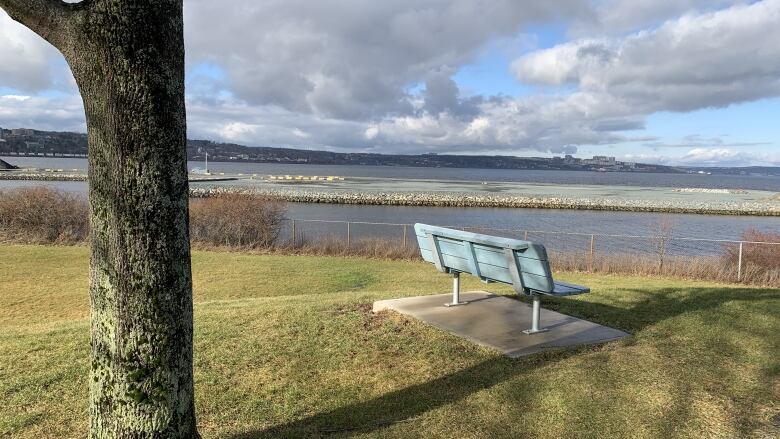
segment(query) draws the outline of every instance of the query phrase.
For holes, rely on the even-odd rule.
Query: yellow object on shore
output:
[[[267,175],[264,179],[271,181],[288,181],[292,180],[297,181],[326,181],[330,182],[339,181],[345,181],[345,177],[337,176],[306,176],[300,175],[296,176],[284,175]],[[254,173],[253,176],[257,176]]]

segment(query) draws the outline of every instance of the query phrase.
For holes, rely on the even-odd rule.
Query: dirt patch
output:
[[[377,313],[373,313],[373,304],[369,303],[353,303],[341,305],[331,309],[325,310],[323,313],[329,316],[339,317],[354,313],[362,317],[362,325],[364,329],[369,332],[379,330],[388,326],[386,325],[392,325],[392,332],[399,333],[406,333],[410,328],[412,321],[405,316],[391,311],[382,311]]]
[[[326,310],[325,313],[329,315],[336,316],[352,313],[370,314],[372,312],[373,306],[371,303],[356,303],[350,304],[342,305],[330,310]]]

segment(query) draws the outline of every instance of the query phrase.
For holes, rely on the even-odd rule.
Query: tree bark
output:
[[[87,0],[70,5],[58,0],[0,0],[1,8],[59,48],[70,65],[84,101],[89,141],[89,196],[91,212],[91,257],[90,270],[91,328],[90,438],[199,438],[195,423],[192,360],[192,290],[188,222],[188,187],[186,161],[186,124],[184,90],[183,0]]]

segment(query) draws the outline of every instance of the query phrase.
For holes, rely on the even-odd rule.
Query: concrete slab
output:
[[[451,301],[451,294],[413,297],[380,301],[374,302],[373,312],[392,310],[418,319],[478,344],[499,350],[509,357],[515,358],[533,354],[549,349],[607,342],[627,337],[628,333],[549,310],[542,309],[540,327],[549,331],[526,336],[523,331],[531,327],[532,309],[530,304],[482,291],[461,293],[460,298],[468,305],[446,308],[444,304]]]

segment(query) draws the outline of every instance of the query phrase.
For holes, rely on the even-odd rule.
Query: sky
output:
[[[692,166],[780,166],[780,0],[538,0],[410,0],[376,1],[354,0],[185,0],[186,79],[189,137],[259,146],[289,147],[347,152],[470,154],[541,156],[572,154],[579,157],[606,155],[627,161]],[[86,132],[83,108],[74,79],[60,53],[0,10],[0,127]]]

